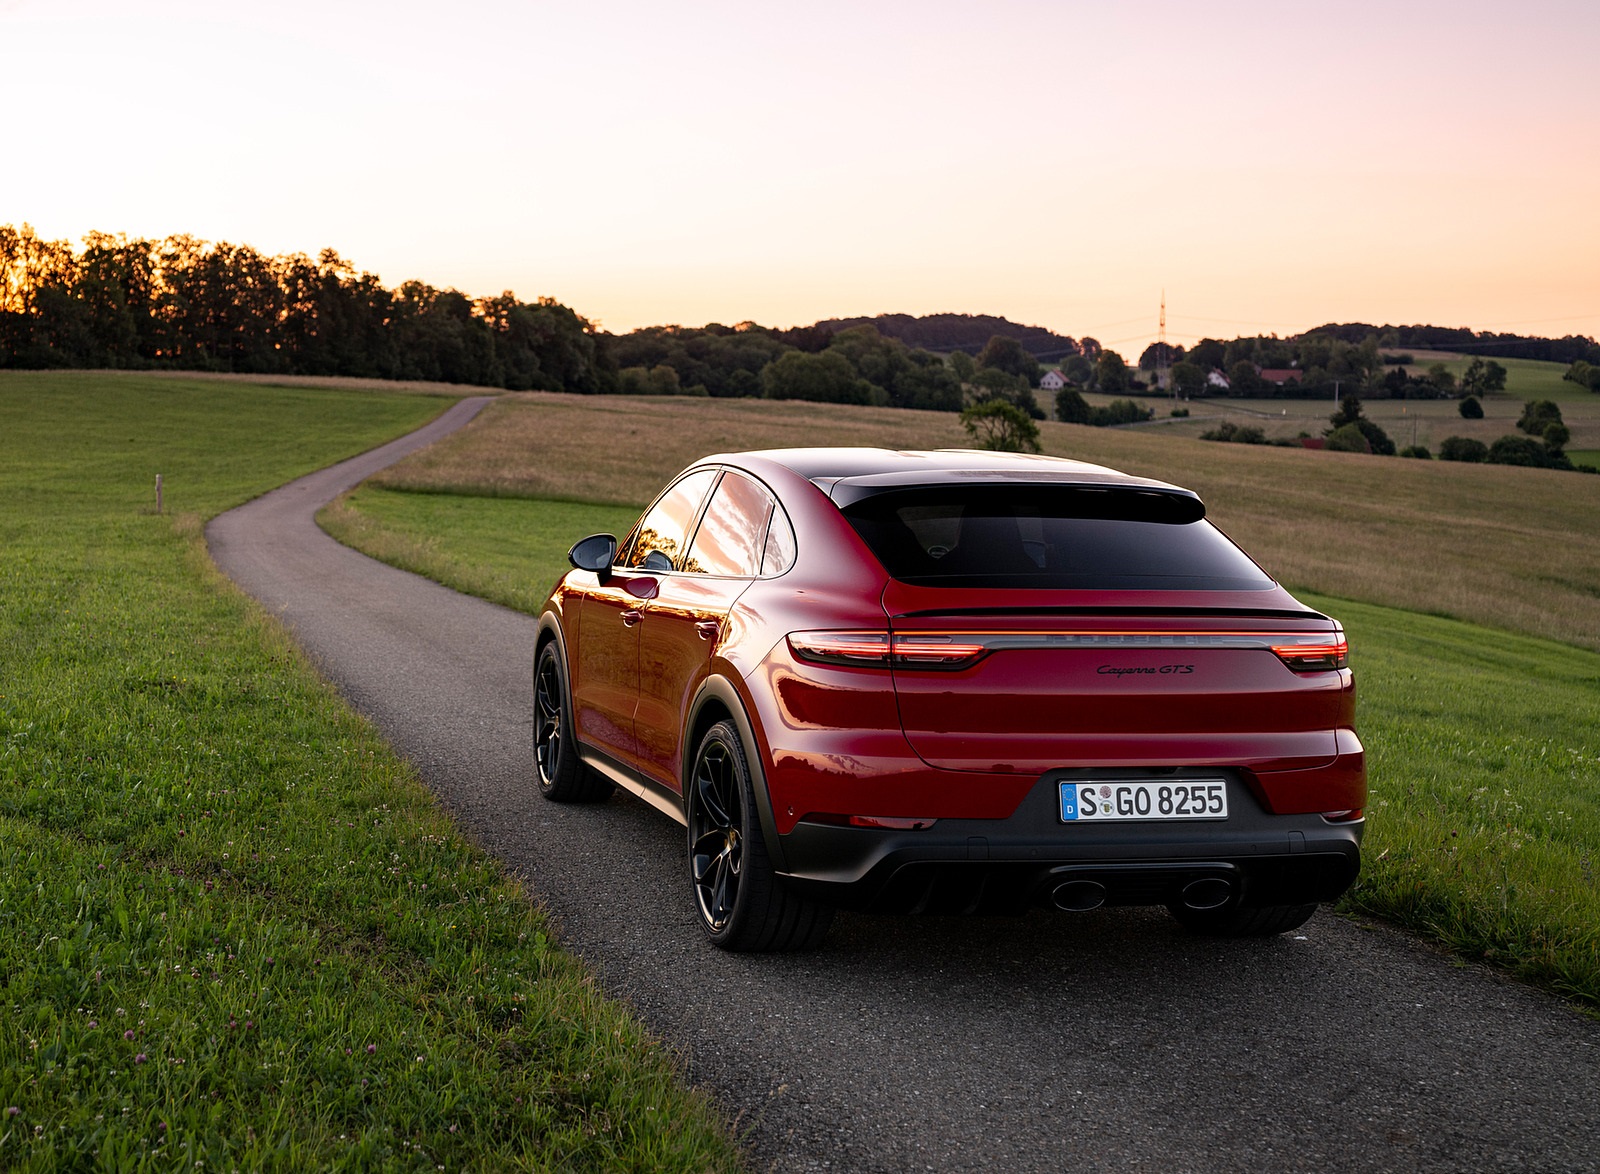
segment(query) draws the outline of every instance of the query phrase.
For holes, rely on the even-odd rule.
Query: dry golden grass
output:
[[[1150,428],[1107,430],[1045,422],[1041,427],[1043,450],[1189,486],[1206,499],[1212,517],[1286,584],[1338,597],[1460,618],[1600,650],[1600,477],[1559,472],[1200,442]],[[863,444],[926,448],[963,445],[967,440],[954,415],[786,402],[533,395],[506,396],[461,432],[390,469],[376,480],[388,488],[642,504],[678,469],[706,453],[768,447]]]

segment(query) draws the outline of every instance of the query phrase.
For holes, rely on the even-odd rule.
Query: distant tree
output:
[[[863,325],[834,333],[827,349],[828,353],[840,354],[848,360],[858,375],[875,385],[886,390],[892,387],[909,363],[906,346],[896,339],[884,338],[873,325]]]
[[[1207,338],[1202,340],[1189,350],[1185,358],[1207,371],[1214,368],[1220,369],[1226,365],[1226,357],[1225,344],[1219,340]]]
[[[1207,371],[1198,364],[1181,360],[1171,368],[1171,375],[1174,391],[1185,397],[1192,397],[1204,394],[1206,386]]]
[[[1461,387],[1464,392],[1479,396],[1504,390],[1508,372],[1504,366],[1492,360],[1487,360],[1480,356],[1473,359],[1461,378]]]
[[[1138,370],[1155,371],[1164,366],[1169,367],[1185,358],[1185,348],[1177,344],[1158,342],[1150,343],[1141,353],[1137,363]]]
[[[1362,405],[1358,396],[1352,394],[1341,397],[1340,408],[1329,417],[1331,427],[1327,431],[1328,447],[1337,448],[1333,437],[1346,427],[1353,427],[1361,434],[1364,444],[1358,449],[1346,449],[1346,451],[1369,451],[1378,455],[1394,456],[1396,449],[1394,443],[1379,425],[1365,417]]]
[[[1526,401],[1523,412],[1516,424],[1518,429],[1533,436],[1542,436],[1550,423],[1563,423],[1560,407],[1554,402],[1547,399],[1538,401]]]
[[[969,382],[972,378],[977,365],[972,356],[962,351],[954,351],[948,357],[947,361],[951,370],[959,381],[963,383]]]
[[[995,334],[978,354],[976,361],[978,367],[997,369],[1026,380],[1029,386],[1036,386],[1042,374],[1042,368],[1037,359],[1023,347],[1017,339]]]
[[[1474,395],[1468,395],[1459,402],[1458,410],[1460,416],[1465,419],[1484,419],[1484,412],[1479,400]]]
[[[1337,427],[1327,434],[1325,445],[1327,450],[1348,452],[1367,453],[1372,451],[1370,443],[1357,423],[1351,422]]]
[[[912,350],[907,356],[907,362],[890,389],[891,406],[925,410],[960,411],[963,401],[962,386],[954,373],[939,356],[923,350]]]
[[[1227,371],[1231,391],[1238,395],[1249,396],[1257,394],[1263,387],[1263,383],[1253,363],[1247,359],[1240,359],[1231,364]]]
[[[1022,392],[1029,390],[1026,379],[1009,373],[997,367],[978,367],[968,382],[973,391],[974,398],[980,400],[995,398],[1013,399]]]
[[[1202,432],[1199,438],[1204,440],[1221,442],[1260,445],[1268,442],[1264,430],[1259,427],[1250,425],[1238,425],[1231,421],[1223,421],[1216,428]]]
[[[961,411],[961,423],[976,447],[994,450],[1020,452],[1039,452],[1039,429],[1025,411],[1002,399],[989,399],[972,405]]]
[[[763,391],[767,398],[808,400],[821,402],[867,404],[874,402],[874,386],[859,376],[846,358],[835,352],[810,353],[794,350],[785,353],[764,368],[761,377]]]
[[[1442,363],[1434,363],[1429,369],[1427,379],[1440,395],[1445,396],[1452,394],[1455,390],[1456,382],[1455,378]]]
[[[1076,384],[1083,386],[1091,382],[1094,374],[1094,369],[1092,361],[1082,355],[1075,355],[1070,357],[1062,363],[1061,368],[1063,375]]]
[[[1128,390],[1130,379],[1128,368],[1121,355],[1113,350],[1101,350],[1095,361],[1094,389],[1107,395]]]
[[[1564,380],[1570,381],[1593,392],[1600,392],[1600,364],[1594,364],[1582,359],[1573,361],[1563,376]]]
[[[1410,458],[1428,460],[1432,460],[1432,455],[1429,449],[1423,445],[1411,445],[1401,449],[1398,455],[1403,458]]]
[[[1039,407],[1034,393],[1024,377],[1011,375],[998,368],[978,367],[970,384],[974,403],[997,399],[1012,403],[1034,420],[1045,419],[1045,414]]]
[[[1091,409],[1089,424],[1098,427],[1108,427],[1145,421],[1153,417],[1154,411],[1127,398],[1112,401],[1104,407],[1095,407]]]
[[[1552,422],[1544,429],[1543,440],[1546,447],[1552,454],[1560,453],[1570,441],[1570,431],[1564,423],[1558,422]]]
[[[1489,446],[1486,459],[1488,463],[1532,467],[1551,467],[1551,454],[1545,445],[1528,436],[1505,435],[1497,439]]]
[[[1445,439],[1441,444],[1439,452],[1439,460],[1475,463],[1480,463],[1486,460],[1488,453],[1488,446],[1475,439],[1453,436]]]
[[[1091,413],[1090,408],[1080,392],[1075,387],[1064,387],[1057,392],[1055,401],[1057,418],[1064,423],[1085,424],[1089,422]]]
[[[675,395],[681,392],[680,379],[675,369],[664,364],[659,364],[652,368],[638,367],[623,368],[618,374],[618,390],[624,394],[653,395]]]

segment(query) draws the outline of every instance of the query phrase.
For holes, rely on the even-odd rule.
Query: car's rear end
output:
[[[1047,902],[1075,910],[1110,904],[1165,904],[1192,926],[1230,932],[1275,932],[1305,919],[1317,901],[1338,897],[1357,874],[1365,776],[1344,633],[1336,622],[1299,604],[1205,519],[1203,505],[1189,492],[1138,479],[1031,470],[922,479],[900,472],[839,479],[826,485],[841,513],[888,572],[881,625],[796,631],[776,653],[793,680],[819,682],[819,696],[892,692],[908,761],[903,767],[806,795],[782,839],[792,881],[848,903],[894,909],[983,909]]]

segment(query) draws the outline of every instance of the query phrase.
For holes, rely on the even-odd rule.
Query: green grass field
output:
[[[1506,388],[1503,394],[1520,401],[1532,399],[1551,400],[1563,403],[1600,400],[1600,396],[1561,378],[1569,364],[1512,358],[1493,359],[1507,370]],[[1440,353],[1438,358],[1429,358],[1414,353],[1417,362],[1408,369],[1415,374],[1424,374],[1436,362],[1442,362],[1446,369],[1459,380],[1472,361],[1472,356]]]
[[[10,1013],[0,1037],[0,1167],[10,1170],[457,1169],[696,1171],[738,1168],[737,1150],[706,1099],[684,1090],[672,1059],[556,945],[528,895],[455,831],[406,765],[315,675],[279,628],[213,571],[201,539],[201,520],[291,478],[410,430],[443,409],[444,399],[136,376],[1,373],[0,378],[0,646],[0,961]],[[154,514],[155,474],[164,475],[168,516]]]
[[[1598,1009],[1600,1001],[1600,653],[1538,637],[1540,594],[1530,587],[1528,634],[1301,591],[1303,599],[1340,617],[1351,633],[1360,688],[1360,730],[1369,750],[1373,797],[1363,877],[1344,907],[1387,917],[1470,957],[1489,960]],[[561,483],[564,471],[545,453],[529,449],[503,415],[476,434],[464,433],[386,474],[384,481],[434,493],[366,485],[321,516],[334,536],[447,584],[532,612],[567,565],[564,552],[576,538],[595,531],[626,532],[639,507],[472,494],[471,478],[484,478],[496,494],[516,488],[515,461],[525,461],[550,483]],[[581,436],[630,437],[629,451],[654,452],[695,434],[682,417],[695,412],[697,428],[741,444],[790,443],[795,407],[773,405],[772,432],[761,437],[759,405],[735,409],[726,417],[707,404],[649,404],[625,426],[557,421],[564,401],[545,399],[523,409],[549,413],[542,433],[558,436],[575,468],[592,469],[605,458],[582,448]],[[1450,469],[1406,470],[1411,463],[1361,458],[1320,463],[1315,454],[1188,445],[1207,460],[1203,477],[1243,503],[1253,498],[1264,515],[1304,509],[1302,497],[1270,493],[1259,463],[1292,460],[1306,498],[1348,502],[1345,472],[1366,470],[1436,479]],[[1516,548],[1495,537],[1493,502],[1507,500],[1498,480],[1512,470],[1495,470],[1493,483],[1454,493],[1426,491],[1429,506],[1395,525],[1394,541],[1417,565],[1431,558],[1424,528],[1452,534],[1486,526],[1489,540],[1474,548],[1476,562],[1517,560]],[[827,437],[835,428],[866,444],[881,428],[910,427],[910,422],[860,409],[818,408],[808,433]],[[1094,456],[1127,467],[1171,449],[1145,436],[1054,426],[1062,437],[1091,436],[1108,447]],[[626,405],[577,403],[573,411],[608,418]],[[1278,519],[1292,541],[1304,544],[1306,527],[1291,516]],[[599,490],[636,483],[605,473],[585,484]],[[1547,473],[1515,507],[1557,486]],[[1379,592],[1393,591],[1390,579],[1379,576]],[[1301,587],[1317,585],[1313,566]]]

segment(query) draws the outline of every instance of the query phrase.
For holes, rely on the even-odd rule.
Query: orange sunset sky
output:
[[[779,326],[878,312],[992,312],[1137,352],[1153,335],[1163,289],[1171,338],[1297,331],[1334,319],[1600,335],[1600,2],[1577,0],[1352,3],[1234,2],[746,3],[501,0],[474,4],[192,0],[0,0],[9,128],[0,220],[75,240],[91,229],[245,242],[275,254],[331,247],[391,285],[412,277],[474,293],[556,297],[609,329],[750,319]]]

